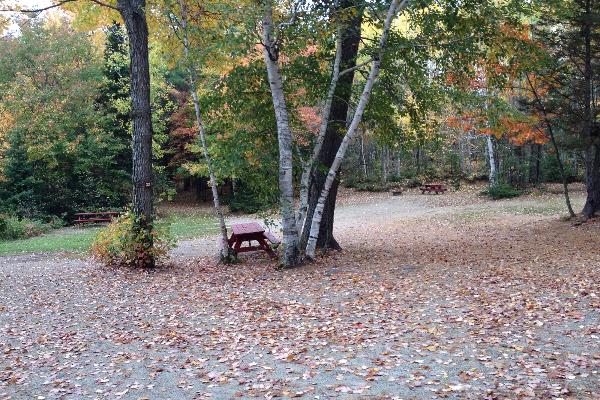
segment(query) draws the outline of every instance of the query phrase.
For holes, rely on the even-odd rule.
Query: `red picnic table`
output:
[[[439,184],[424,184],[419,188],[422,192],[422,194],[425,194],[426,192],[438,194],[439,193],[443,193],[447,190],[443,185]]]
[[[111,222],[115,218],[119,216],[122,213],[115,211],[102,211],[98,212],[83,212],[73,214],[77,218],[72,222],[76,224],[83,223],[88,223]]]
[[[267,252],[272,257],[276,257],[275,253],[267,242],[267,240],[276,245],[279,245],[279,240],[270,233],[265,232],[265,229],[259,224],[255,222],[247,223],[232,225],[232,234],[228,241],[229,246],[237,253],[256,251],[261,250]],[[252,246],[252,241],[258,242],[257,246]],[[242,247],[243,242],[248,242],[248,246]]]

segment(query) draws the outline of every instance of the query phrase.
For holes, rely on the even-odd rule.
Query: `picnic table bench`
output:
[[[76,224],[88,223],[110,222],[117,217],[122,213],[114,211],[102,211],[100,212],[82,212],[74,214],[76,218],[73,222]]]
[[[232,225],[232,234],[228,241],[229,246],[238,254],[244,252],[257,251],[261,250],[266,252],[271,258],[276,257],[276,255],[272,248],[267,242],[268,241],[277,246],[280,242],[275,236],[268,232],[258,223],[252,222]],[[247,246],[242,247],[243,242],[248,242]],[[252,245],[253,241],[258,242],[258,245]]]
[[[429,193],[434,193],[436,194],[443,193],[447,190],[443,185],[439,184],[424,184],[419,188],[422,192],[422,194]]]

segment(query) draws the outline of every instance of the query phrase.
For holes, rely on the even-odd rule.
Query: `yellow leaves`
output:
[[[435,352],[440,346],[438,343],[434,343],[429,345],[423,346],[423,348],[431,352]]]
[[[113,21],[122,22],[120,15],[117,11],[108,7],[104,7],[91,1],[76,1],[63,4],[61,7],[74,15],[73,22],[73,27],[81,31],[91,31],[104,26],[110,25]],[[104,3],[112,6],[116,6],[116,0],[105,0]]]

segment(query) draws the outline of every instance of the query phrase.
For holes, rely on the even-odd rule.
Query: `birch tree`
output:
[[[486,148],[488,157],[489,165],[489,184],[492,188],[497,185],[497,174],[495,157],[494,152],[494,146],[492,136],[491,134],[486,134]]]
[[[283,238],[282,243],[283,247],[282,264],[284,268],[292,267],[300,263],[299,237],[294,208],[293,163],[293,141],[289,121],[289,117],[283,89],[283,83],[279,65],[279,43],[274,31],[273,14],[273,0],[264,0],[264,12],[262,24],[262,36],[263,54],[268,75],[269,82],[276,119],[279,150],[279,183]]]
[[[334,161],[327,175],[324,187],[319,197],[311,223],[310,231],[308,241],[306,247],[306,256],[314,260],[320,225],[324,207],[329,193],[349,145],[356,132],[366,108],[374,84],[380,72],[381,60],[393,21],[398,11],[402,10],[406,6],[407,0],[392,0],[387,12],[386,18],[383,27],[383,31],[380,37],[377,54],[371,66],[370,72],[366,81],[355,112],[349,127],[336,154]]]
[[[227,263],[233,259],[233,254],[228,243],[228,234],[222,209],[218,189],[218,185],[208,148],[206,141],[206,137],[205,126],[203,122],[199,99],[197,92],[198,91],[196,73],[198,67],[190,53],[190,37],[188,25],[188,10],[184,0],[178,0],[180,14],[179,19],[171,13],[171,19],[176,25],[172,26],[175,33],[182,43],[184,59],[186,66],[188,77],[188,82],[194,107],[199,143],[202,149],[204,158],[207,166],[213,199],[214,210],[220,225],[220,260]]]

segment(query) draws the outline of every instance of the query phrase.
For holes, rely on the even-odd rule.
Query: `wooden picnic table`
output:
[[[276,245],[280,242],[270,233],[265,232],[265,229],[259,224],[255,222],[232,225],[232,234],[228,241],[229,246],[237,253],[264,250],[270,257],[277,257],[271,246],[266,242],[268,241]],[[247,246],[242,247],[243,242],[248,242]],[[253,240],[259,244],[257,245],[252,245]]]
[[[109,222],[113,219],[119,216],[122,213],[115,211],[102,211],[98,212],[83,212],[73,214],[77,218],[73,222],[76,224],[84,223],[88,223]]]
[[[425,184],[418,188],[422,191],[422,195],[423,194],[427,193],[425,192],[438,194],[439,193],[443,193],[447,190],[443,185],[439,184]]]

